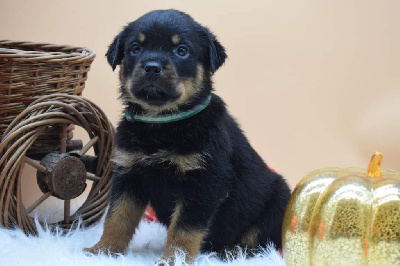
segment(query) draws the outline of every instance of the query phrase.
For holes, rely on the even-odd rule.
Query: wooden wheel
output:
[[[36,234],[37,229],[33,219],[29,214],[49,197],[55,197],[64,201],[63,206],[64,216],[62,220],[55,223],[63,228],[70,228],[76,219],[81,218],[82,225],[89,225],[99,220],[106,209],[110,194],[112,162],[110,161],[113,147],[113,136],[114,130],[104,114],[97,106],[82,97],[64,94],[54,94],[37,99],[12,121],[6,130],[0,144],[0,224],[6,227],[11,228],[17,225],[27,233]],[[25,163],[37,169],[37,183],[43,194],[29,206],[25,207],[22,201],[21,182],[24,177],[22,173]],[[94,182],[85,201],[75,213],[71,214],[71,200],[81,195],[85,189],[87,180]],[[84,145],[77,141],[71,139],[71,128],[76,125],[83,128],[87,133],[90,140]],[[54,138],[48,140],[53,142],[49,145],[46,136],[59,132],[59,145],[54,145]],[[92,147],[94,151],[94,156],[85,155]]]

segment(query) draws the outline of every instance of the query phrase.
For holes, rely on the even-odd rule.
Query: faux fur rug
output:
[[[104,255],[88,255],[81,250],[86,247],[90,247],[99,240],[103,229],[101,223],[93,227],[81,229],[73,230],[66,234],[56,233],[55,234],[46,229],[42,229],[37,237],[31,236],[26,236],[20,229],[11,230],[0,228],[0,265],[5,266],[22,266],[27,265],[32,266],[37,265],[43,266],[47,265],[56,266],[60,265],[99,266],[105,265],[109,266],[118,265],[156,265],[163,253],[166,241],[166,228],[158,223],[150,223],[144,220],[140,224],[140,225],[130,244],[126,254],[115,257],[111,257]],[[285,264],[279,252],[272,248],[260,250],[260,253],[249,259],[246,259],[246,252],[242,249],[236,257],[227,254],[228,261],[221,261],[212,254],[203,254],[199,255],[195,262],[195,265],[264,265],[284,266]],[[175,265],[186,265],[183,261],[184,254],[180,253],[176,255]]]

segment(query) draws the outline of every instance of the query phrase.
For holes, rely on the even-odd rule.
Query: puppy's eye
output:
[[[133,44],[130,51],[131,54],[136,54],[140,52],[141,50],[141,48],[139,44]]]
[[[186,46],[182,45],[180,45],[176,50],[176,54],[177,54],[182,57],[186,57],[188,54],[188,48]]]

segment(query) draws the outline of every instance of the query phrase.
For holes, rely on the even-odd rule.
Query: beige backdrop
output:
[[[400,169],[400,86],[400,0],[379,0],[241,1],[230,0],[224,1],[199,0],[151,1],[127,0],[122,1],[76,0],[61,1],[49,0],[0,0],[0,39],[21,40],[87,46],[97,52],[97,57],[92,66],[86,88],[83,95],[99,105],[115,125],[121,113],[121,107],[117,99],[117,70],[114,74],[103,57],[110,42],[126,23],[153,9],[175,8],[187,12],[204,25],[210,27],[227,50],[229,61],[214,75],[216,93],[222,96],[227,103],[230,111],[238,120],[253,145],[269,165],[284,175],[292,187],[307,173],[317,168],[331,166],[356,166],[366,168],[370,157],[375,150],[381,150],[385,157],[382,167]]]

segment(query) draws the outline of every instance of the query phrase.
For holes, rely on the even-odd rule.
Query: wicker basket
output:
[[[90,66],[95,57],[95,53],[89,49],[69,46],[64,46],[39,43],[7,41],[0,41],[0,140],[3,135],[4,131],[14,118],[19,114],[32,102],[42,96],[57,93],[65,93],[73,95],[80,95],[84,88]]]

